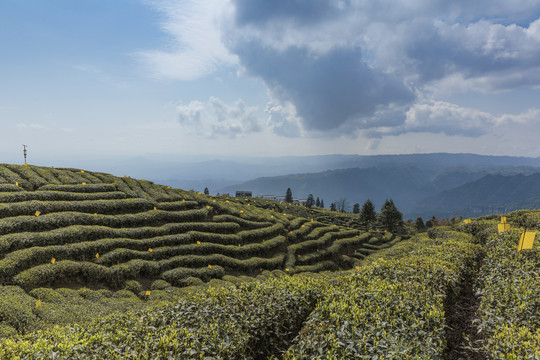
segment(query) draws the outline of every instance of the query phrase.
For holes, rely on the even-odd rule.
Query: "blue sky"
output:
[[[20,162],[23,142],[36,162],[52,166],[56,159],[87,159],[113,156],[182,157],[198,155],[215,156],[267,156],[333,154],[380,154],[428,152],[468,152],[497,155],[540,156],[540,35],[540,1],[480,0],[476,1],[410,0],[383,1],[233,0],[191,1],[113,0],[1,0],[0,5],[0,162]]]

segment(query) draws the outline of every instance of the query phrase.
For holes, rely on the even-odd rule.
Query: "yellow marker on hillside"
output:
[[[18,188],[19,184],[17,181],[15,184]]]
[[[200,241],[197,241],[197,245],[200,245],[201,244]]]
[[[97,216],[97,213],[94,213],[94,216]]]
[[[167,186],[167,189],[171,189],[171,186]]]
[[[360,269],[361,271],[361,267],[360,266],[356,266],[355,269],[359,271]]]
[[[289,268],[286,268],[285,271],[288,272],[289,272]]]
[[[503,216],[501,218],[501,224],[506,224],[507,222],[507,217]]]
[[[38,308],[42,306],[42,303],[40,299],[39,298],[36,302],[36,303],[35,307]]]
[[[99,255],[100,257],[99,253],[96,253],[95,255],[96,259],[99,259]]]
[[[85,182],[83,182],[82,185],[85,186],[88,184]]]
[[[471,223],[471,219],[469,218],[462,221],[466,224],[470,224]]]
[[[42,213],[40,211],[36,211],[35,214],[36,218],[37,217]]]
[[[525,231],[527,232],[522,233],[520,239],[518,250],[519,251],[526,249],[532,249],[534,241],[536,236],[536,232],[529,232]]]
[[[148,296],[152,295],[151,294],[151,291],[146,291],[145,295]]]
[[[53,258],[51,260],[51,264],[55,264],[56,260],[57,259]]]
[[[502,223],[498,224],[498,233],[502,233],[507,231],[510,230],[510,224],[505,223]]]
[[[157,209],[157,207],[155,206],[153,208],[155,212]]]
[[[84,170],[79,171],[84,174]]]
[[[207,268],[212,269],[212,266],[210,265],[207,266],[209,267]]]
[[[152,253],[154,251],[152,250],[154,249],[150,248],[149,247],[148,252]]]

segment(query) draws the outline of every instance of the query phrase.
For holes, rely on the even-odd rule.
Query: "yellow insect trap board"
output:
[[[502,233],[510,230],[510,224],[505,223],[501,223],[499,224],[498,225],[498,233]]]
[[[521,234],[518,250],[519,251],[526,249],[532,249],[534,241],[536,236],[536,232],[525,232]]]

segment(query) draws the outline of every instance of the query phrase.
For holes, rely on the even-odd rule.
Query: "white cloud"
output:
[[[235,101],[232,105],[227,105],[221,100],[215,97],[211,97],[205,104],[199,101],[192,101],[186,105],[181,104],[176,107],[180,124],[194,134],[210,138],[226,136],[233,138],[238,135],[263,131],[262,121],[258,116],[258,107],[248,107],[244,101],[240,99]]]
[[[160,78],[170,78],[180,80],[193,80],[212,73],[222,66],[232,65],[237,62],[236,57],[227,50],[221,39],[221,28],[225,13],[229,7],[229,0],[197,1],[193,0],[187,1],[177,1],[168,0],[164,1],[153,1],[149,3],[165,15],[165,19],[160,26],[171,36],[171,42],[167,50],[154,50],[140,51],[137,55],[149,68],[153,76]]]

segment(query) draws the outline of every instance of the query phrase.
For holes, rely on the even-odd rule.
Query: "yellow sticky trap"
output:
[[[153,208],[155,212],[157,209],[157,207],[155,206]]]
[[[203,193],[199,192],[196,194],[200,195]]]
[[[40,211],[36,211],[35,214],[36,218],[37,217],[42,213]]]
[[[471,219],[469,217],[467,220],[466,218],[463,222],[466,224],[470,224],[471,223]]]
[[[51,264],[55,264],[56,260],[57,259],[53,258],[51,260]]]
[[[314,222],[314,219],[312,217],[311,222]]]
[[[356,266],[355,268],[357,271],[361,270],[361,267],[360,266]]]
[[[532,249],[534,241],[536,236],[536,232],[523,232],[525,233],[521,234],[520,241],[518,248],[518,252],[519,251],[526,249]]]
[[[197,245],[200,245],[201,244],[200,241],[197,241]]]
[[[148,296],[152,295],[151,294],[151,291],[146,291],[145,295]]]
[[[215,198],[213,201],[214,202],[216,202]]]
[[[99,259],[99,255],[100,257],[99,253],[96,253],[95,255],[96,259]]]
[[[29,165],[25,162],[24,166],[28,166]]]
[[[42,306],[42,303],[40,299],[39,298],[36,302],[36,306],[34,307],[38,308]]]
[[[243,213],[243,210],[240,210],[240,213]]]
[[[212,269],[212,266],[210,265],[207,266],[209,267],[207,268]]]
[[[167,186],[167,189],[171,189],[171,186]]]
[[[150,248],[149,247],[148,252],[152,253],[154,251],[152,250],[154,249]]]
[[[97,216],[97,213],[94,213],[94,216]]]
[[[210,209],[210,206],[206,206],[207,209]]]
[[[502,223],[498,224],[498,233],[502,233],[507,231],[510,230],[510,224],[505,223]]]
[[[274,218],[273,214],[272,216],[271,214],[271,218]]]
[[[241,244],[238,244],[238,247],[241,247]]]
[[[15,184],[18,188],[19,184],[17,181]]]
[[[507,217],[501,217],[501,224],[506,224],[507,222]]]
[[[286,268],[285,271],[288,272],[289,272],[289,268]]]
[[[182,199],[182,202],[185,202],[185,199]]]
[[[79,171],[84,174],[84,170]]]
[[[122,176],[125,178],[127,178],[127,175]]]
[[[83,187],[84,186],[88,184],[85,182],[82,183]]]

